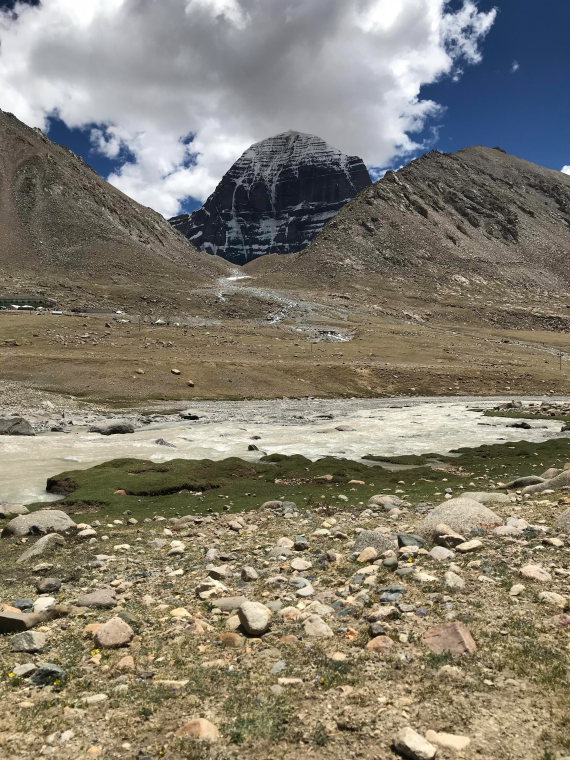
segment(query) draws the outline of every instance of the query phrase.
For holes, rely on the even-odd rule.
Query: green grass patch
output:
[[[274,454],[251,463],[234,457],[220,461],[176,459],[162,463],[131,459],[118,459],[84,470],[67,471],[48,479],[48,490],[65,496],[56,507],[77,515],[101,512],[101,516],[115,517],[129,512],[139,519],[157,514],[173,516],[191,513],[204,514],[222,511],[237,512],[255,509],[266,500],[281,499],[294,501],[300,509],[335,510],[348,504],[337,499],[340,494],[348,495],[351,507],[364,506],[371,495],[397,491],[412,502],[429,501],[440,502],[445,487],[451,487],[457,495],[463,490],[475,490],[469,483],[475,478],[477,491],[492,488],[496,482],[541,472],[549,466],[563,466],[570,458],[570,438],[560,438],[538,443],[523,441],[458,449],[450,454],[401,457],[368,457],[370,464],[327,456],[314,462],[300,455],[289,456]],[[414,465],[405,472],[393,472],[381,466],[382,462]],[[349,480],[362,480],[366,485],[350,486]],[[325,475],[333,477],[328,480],[320,480]],[[45,507],[45,503],[30,506]]]

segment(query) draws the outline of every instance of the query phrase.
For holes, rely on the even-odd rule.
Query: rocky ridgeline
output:
[[[169,221],[199,249],[225,258],[234,263],[243,264],[261,255],[273,253],[281,254],[295,252],[304,249],[331,218],[349,201],[371,183],[368,171],[359,157],[345,155],[316,136],[290,131],[253,144],[228,171],[202,208],[192,213],[175,217]]]
[[[129,517],[80,523],[55,508],[21,514],[3,523],[0,592],[0,656],[5,667],[0,682],[0,754],[9,748],[11,757],[214,758],[331,757],[441,759],[458,757],[511,758],[565,758],[568,677],[570,502],[570,470],[552,470],[505,484],[504,492],[449,492],[439,506],[409,504],[402,493],[374,495],[365,508],[350,505],[353,497],[342,494],[343,510],[320,505],[301,511],[293,502],[272,501],[247,514],[186,515],[175,519]]]

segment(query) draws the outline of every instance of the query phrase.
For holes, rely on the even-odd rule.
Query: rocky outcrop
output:
[[[343,154],[316,136],[290,131],[252,145],[229,170],[202,208],[190,215],[181,215],[170,220],[173,226],[180,231],[199,249],[225,258],[235,263],[243,264],[261,255],[272,253],[284,254],[303,250],[340,208],[372,183],[367,170],[360,158]]]

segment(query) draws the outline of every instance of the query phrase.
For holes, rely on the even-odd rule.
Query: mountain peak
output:
[[[175,217],[170,222],[202,250],[241,264],[267,253],[289,253],[302,250],[335,214],[345,204],[371,183],[367,169],[360,158],[346,155],[315,135],[289,130],[251,145],[229,170],[202,208],[192,214]]]

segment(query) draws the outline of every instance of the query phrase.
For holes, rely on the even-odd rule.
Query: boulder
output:
[[[2,532],[2,537],[11,536],[21,537],[31,535],[42,535],[47,533],[62,532],[75,528],[76,524],[65,512],[59,510],[43,509],[26,515],[20,515],[12,519],[4,528]]]
[[[30,423],[21,417],[17,416],[16,417],[4,418],[0,418],[0,435],[31,436],[36,435]]]
[[[15,517],[19,515],[27,514],[30,512],[26,506],[16,504],[12,505],[0,504],[0,519],[9,518]]]
[[[50,533],[41,537],[31,546],[22,553],[17,559],[17,563],[22,563],[54,551],[58,547],[65,545],[65,539],[57,533]]]
[[[434,508],[419,525],[418,532],[427,538],[432,539],[436,534],[436,527],[442,523],[448,526],[453,530],[463,535],[468,535],[471,531],[488,530],[503,523],[502,519],[494,512],[475,500],[463,497],[458,497],[449,500]]]
[[[89,432],[95,432],[104,435],[126,434],[133,433],[135,429],[131,422],[124,420],[112,420],[94,425],[89,428]]]

